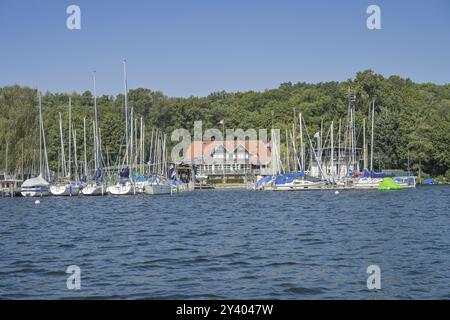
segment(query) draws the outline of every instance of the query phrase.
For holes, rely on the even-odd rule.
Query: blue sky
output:
[[[370,68],[385,75],[397,74],[419,82],[450,83],[450,0],[411,1],[318,0],[312,1],[288,0],[164,0],[160,1],[52,0],[33,1],[13,0],[0,0],[0,86],[16,84],[38,87],[41,91],[65,92],[91,90],[92,69],[97,69],[97,94],[116,94],[122,92],[122,57],[128,58],[129,88],[146,87],[173,96],[206,95],[211,92],[224,90],[229,91],[261,90],[276,87],[283,82],[344,80],[354,76],[355,72]],[[366,27],[366,9],[371,3],[381,6],[382,30],[369,31]],[[81,30],[67,30],[66,25],[66,9],[71,3],[81,7]]]

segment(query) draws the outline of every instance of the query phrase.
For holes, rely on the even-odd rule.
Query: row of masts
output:
[[[87,120],[84,116],[83,123],[83,147],[84,151],[83,168],[82,172],[84,180],[95,180],[99,174],[113,173],[114,169],[118,171],[128,168],[131,177],[134,175],[167,175],[167,148],[166,150],[167,139],[166,134],[157,129],[153,128],[151,134],[148,158],[148,162],[146,162],[146,139],[145,137],[146,127],[142,117],[139,120],[134,118],[134,110],[128,106],[128,92],[126,60],[123,60],[124,76],[125,134],[125,150],[123,160],[120,165],[112,166],[108,154],[105,162],[102,150],[101,132],[99,124],[99,115],[97,102],[95,70],[93,74],[94,118],[92,122],[93,142],[93,168],[89,168],[88,154],[87,149]],[[79,179],[76,139],[76,130],[73,129],[72,116],[72,106],[71,97],[69,97],[68,117],[69,121],[68,129],[69,133],[68,144],[68,160],[66,163],[64,145],[62,116],[59,112],[60,126],[60,159],[58,163],[61,165],[58,170],[60,177],[72,179],[72,147],[74,155],[75,180]]]
[[[328,131],[325,136],[325,143],[323,134],[324,128],[323,119],[321,120],[320,129],[314,136],[316,142],[315,143],[309,134],[304,117],[294,109],[293,115],[292,128],[285,128],[285,146],[284,161],[281,160],[280,151],[278,148],[279,143],[276,136],[272,134],[272,157],[274,164],[272,164],[273,174],[303,171],[326,180],[330,180],[339,179],[349,174],[349,172],[360,171],[360,157],[363,153],[362,168],[366,170],[374,171],[374,135],[375,99],[372,99],[369,104],[369,111],[368,115],[371,122],[370,135],[370,163],[369,159],[368,142],[366,138],[366,118],[363,119],[362,130],[363,148],[357,148],[358,142],[355,107],[356,105],[354,96],[350,95],[349,100],[346,126],[343,133],[342,119],[339,120],[337,134],[337,140],[335,135],[336,131],[335,122],[331,121]],[[307,151],[309,154],[309,162],[306,156]]]
[[[58,164],[55,177],[50,171],[47,153],[47,146],[43,120],[42,99],[40,92],[38,92],[39,116],[39,160],[38,175],[48,181],[55,180],[94,181],[101,175],[118,173],[125,168],[130,169],[130,176],[137,175],[167,175],[168,169],[167,135],[158,129],[152,127],[150,140],[146,142],[146,128],[143,118],[134,119],[133,108],[129,108],[128,101],[128,92],[126,60],[123,60],[124,75],[125,111],[125,149],[123,161],[112,163],[107,150],[106,160],[103,156],[96,87],[96,71],[93,72],[94,119],[92,121],[92,162],[88,158],[88,141],[87,137],[88,121],[86,117],[83,118],[83,157],[80,163],[78,157],[77,135],[72,118],[72,97],[68,97],[68,139],[65,141],[64,132],[63,114],[59,112],[59,136]],[[6,140],[6,152],[4,172],[4,179],[9,178],[8,158],[9,144]],[[35,175],[35,151],[33,147],[31,170],[28,175]],[[22,142],[22,153],[21,170],[22,180],[25,180],[23,144]]]

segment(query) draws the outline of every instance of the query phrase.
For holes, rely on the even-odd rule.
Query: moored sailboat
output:
[[[123,62],[124,72],[124,91],[125,113],[125,136],[126,148],[124,160],[125,165],[122,165],[122,169],[119,173],[119,178],[116,183],[112,185],[107,188],[107,192],[113,195],[134,195],[139,191],[135,184],[133,180],[133,169],[132,165],[133,161],[133,112],[131,109],[131,114],[129,118],[128,109],[128,89],[127,78],[126,65],[126,61],[124,58]]]
[[[40,151],[39,174],[37,177],[31,178],[24,181],[21,187],[21,192],[22,196],[27,197],[40,197],[49,195],[49,182],[45,179],[50,176],[46,149],[45,136],[42,113],[42,99],[40,93],[38,93],[39,105],[39,133]]]
[[[77,170],[75,170],[75,181],[72,180],[71,162],[72,135],[71,108],[71,97],[69,97],[69,140],[68,151],[69,155],[68,162],[68,167],[66,167],[65,156],[64,143],[62,127],[62,118],[60,113],[60,135],[61,147],[60,151],[61,155],[61,167],[60,178],[55,183],[51,184],[49,189],[51,194],[54,196],[77,196],[82,188],[78,178]],[[76,146],[76,134],[74,131],[74,145],[75,167],[77,167]]]
[[[106,194],[107,189],[104,182],[104,172],[103,159],[101,149],[101,144],[98,115],[97,104],[96,88],[95,71],[94,72],[93,80],[94,88],[94,116],[93,129],[94,133],[93,137],[94,139],[93,143],[94,147],[94,172],[92,176],[83,187],[82,194],[86,196],[98,196]],[[88,180],[88,165],[87,161],[86,138],[86,119],[84,118],[83,128],[84,130],[84,175]]]

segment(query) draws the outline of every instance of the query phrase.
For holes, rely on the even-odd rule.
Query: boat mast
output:
[[[144,128],[143,119],[144,118],[140,117],[140,170],[141,175],[144,175]]]
[[[139,171],[138,164],[139,148],[138,147],[138,132],[137,119],[134,119],[134,131],[135,149],[134,162],[135,170],[138,171]]]
[[[21,147],[21,180],[24,181],[24,145],[22,140]]]
[[[86,117],[84,117],[83,122],[83,129],[84,147],[84,172],[86,179],[88,176],[87,159],[87,153],[86,136]]]
[[[338,178],[340,178],[341,170],[341,135],[341,119],[339,119],[338,137],[338,153],[337,162],[338,160],[337,167],[337,172]]]
[[[8,141],[6,141],[6,151],[5,166],[5,170],[4,177],[5,181],[7,179],[8,165]]]
[[[96,148],[96,140],[95,136],[96,132],[96,125],[95,120],[92,121],[93,135],[94,135],[93,146],[94,164],[94,177],[97,170],[98,166],[98,162]]]
[[[292,130],[293,130],[292,136],[293,138],[292,140],[294,152],[293,158],[294,160],[294,172],[298,171],[297,170],[297,163],[296,159],[298,159],[298,157],[296,153],[296,111],[294,107],[293,110],[293,126]]]
[[[66,177],[67,173],[65,159],[64,143],[63,136],[62,120],[62,116],[60,112],[59,114],[59,118],[60,134],[60,143],[61,149],[60,147],[61,157],[61,162],[62,176],[65,177]]]
[[[149,174],[151,175],[153,172],[153,146],[154,148],[153,144],[154,128],[152,128],[152,130],[150,142],[149,159]]]
[[[375,103],[375,99],[373,99],[372,104],[372,115],[371,120],[372,124],[371,131],[371,152],[370,167],[371,175],[372,177],[373,169],[373,159],[374,141],[374,117]]]
[[[74,151],[74,155],[75,173],[75,181],[78,182],[78,165],[77,152],[76,135],[76,131],[74,128],[73,137]]]
[[[133,124],[133,108],[131,108],[130,121],[130,153],[129,158],[131,163],[130,168],[130,177],[133,170],[133,165],[134,161],[133,154],[133,129],[134,131]]]
[[[68,149],[69,147],[68,164],[69,165],[68,172],[68,177],[71,178],[71,149],[72,143],[71,138],[72,140],[72,134],[71,129],[72,131],[71,113],[71,96],[69,96],[69,116],[68,114],[69,122],[69,142]]]
[[[125,130],[126,148],[127,152],[126,153],[126,161],[128,167],[130,164],[129,162],[130,156],[128,152],[129,148],[129,141],[128,120],[128,93],[127,74],[126,59],[123,59],[124,80],[124,88],[125,108]]]
[[[285,173],[289,172],[290,170],[289,152],[289,143],[288,134],[288,130],[289,129],[285,128],[286,145],[285,162]]]
[[[334,163],[334,131],[333,120],[331,123],[330,133],[331,137],[331,170],[330,172],[332,176],[333,179],[334,177],[335,172]]]
[[[96,83],[96,78],[95,76],[96,72],[94,69],[93,74],[93,80],[94,100],[94,108],[95,126],[94,145],[96,162],[95,173],[95,175],[97,170],[101,167],[100,151],[99,140],[99,128],[98,115],[97,104]]]
[[[363,153],[364,151],[363,160],[363,169],[367,169],[367,159],[366,136],[366,120],[367,119],[363,118]]]
[[[303,114],[299,113],[299,122],[300,140],[300,150],[301,162],[302,170],[305,171],[305,162],[304,147],[303,138],[302,121],[302,115]]]
[[[42,139],[43,141],[42,132],[42,100],[40,92],[38,92],[39,108],[39,147],[40,151],[39,155],[39,175],[42,176],[43,170],[43,163],[42,144]]]
[[[44,160],[45,162],[45,167],[46,171],[45,173],[47,178],[50,179],[50,172],[48,164],[48,160],[46,146],[45,134],[43,121],[42,112],[42,101],[40,93],[39,94],[39,105],[40,125],[40,143],[41,141],[40,150],[40,176],[42,176],[44,164]],[[42,148],[42,144],[43,146],[43,151]]]

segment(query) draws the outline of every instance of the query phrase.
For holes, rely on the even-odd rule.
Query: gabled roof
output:
[[[215,141],[193,141],[190,146],[189,146],[185,155],[185,161],[191,161],[194,159],[202,159],[206,155],[211,155],[216,148],[221,147],[225,147],[226,151],[232,153],[241,146],[248,152],[255,162],[268,163],[271,157],[271,144],[265,142],[261,140],[236,140],[224,141]]]

